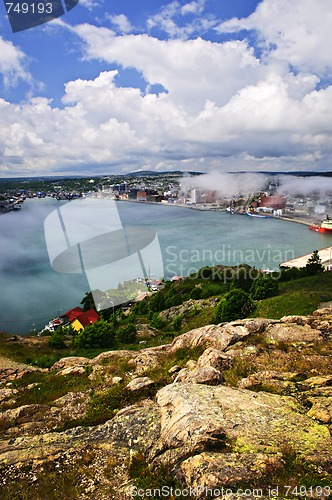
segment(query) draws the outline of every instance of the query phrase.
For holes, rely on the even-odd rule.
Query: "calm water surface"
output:
[[[162,250],[165,276],[185,275],[196,270],[205,265],[225,264],[233,265],[245,262],[255,267],[277,269],[280,262],[331,245],[331,236],[313,232],[303,225],[275,219],[258,219],[221,212],[205,212],[178,207],[119,202],[118,208],[123,224],[137,225],[153,227],[157,232]],[[56,273],[50,266],[44,234],[44,221],[48,214],[62,203],[50,198],[40,200],[36,199],[26,200],[21,211],[0,215],[0,272],[1,286],[0,309],[0,330],[22,334],[41,329],[51,318],[66,310],[79,304],[89,286],[85,275]]]

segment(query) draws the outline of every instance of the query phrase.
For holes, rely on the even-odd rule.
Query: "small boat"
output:
[[[314,225],[309,226],[310,230],[311,230],[324,233],[332,233],[332,219],[328,216],[322,221],[321,225],[317,225],[313,224]]]
[[[251,217],[264,218],[269,218],[272,216],[270,215],[255,211],[246,210],[246,215],[247,215]]]

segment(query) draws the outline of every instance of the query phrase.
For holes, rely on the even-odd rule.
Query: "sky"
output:
[[[0,3],[0,177],[60,175],[103,175],[144,170],[169,171],[174,170],[212,172],[249,171],[332,171],[332,6],[330,0],[140,0],[81,0],[74,8],[60,17],[40,26],[13,33],[3,3]]]

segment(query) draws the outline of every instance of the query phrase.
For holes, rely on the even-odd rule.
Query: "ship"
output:
[[[247,209],[249,210],[246,210],[246,215],[251,217],[264,218],[269,218],[272,216],[269,214],[267,214],[263,212],[257,211],[251,209]]]
[[[319,225],[314,224],[309,226],[310,230],[311,230],[323,233],[331,233],[332,235],[332,220],[329,216],[325,216],[327,217],[322,221],[323,222]]]

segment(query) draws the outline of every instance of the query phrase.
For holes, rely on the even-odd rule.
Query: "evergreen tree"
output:
[[[305,274],[309,275],[313,275],[324,271],[324,267],[322,264],[321,258],[319,256],[318,250],[314,250],[312,254],[309,258],[306,265],[305,270]]]

